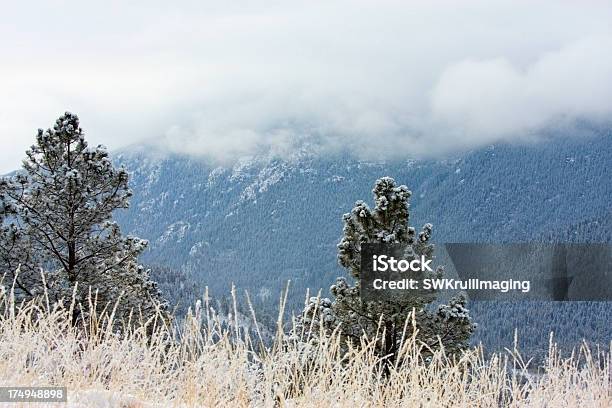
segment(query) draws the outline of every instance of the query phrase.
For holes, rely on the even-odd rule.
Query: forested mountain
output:
[[[275,308],[281,288],[291,279],[292,306],[298,306],[308,288],[315,292],[322,288],[324,296],[337,276],[343,274],[336,261],[336,245],[341,232],[341,215],[350,210],[356,200],[370,201],[373,181],[386,174],[412,189],[411,224],[419,228],[425,221],[434,224],[434,240],[440,242],[608,242],[612,241],[611,214],[612,136],[609,129],[600,129],[587,136],[554,135],[544,142],[527,145],[495,145],[444,160],[410,160],[389,163],[358,160],[347,155],[323,154],[308,146],[288,157],[283,158],[266,155],[244,158],[228,166],[214,166],[195,158],[160,154],[150,149],[129,149],[115,154],[115,161],[126,166],[131,175],[131,186],[134,191],[130,209],[115,215],[125,230],[151,241],[143,261],[178,271],[184,286],[197,293],[207,284],[214,295],[226,295],[232,282],[241,290],[246,288],[261,309]],[[478,315],[486,315],[489,323],[481,325],[512,333],[511,318],[501,327],[490,324],[508,305],[492,307],[474,304],[475,321],[483,320]],[[575,314],[580,320],[589,315],[589,306],[601,317],[601,313],[612,314],[608,306],[582,304],[583,311]],[[600,327],[593,321],[585,322],[605,343],[612,336],[609,327]],[[565,322],[572,319],[569,304],[551,308],[563,311]],[[533,328],[542,331],[549,330],[546,323]]]

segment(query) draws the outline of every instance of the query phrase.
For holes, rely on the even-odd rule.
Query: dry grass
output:
[[[117,335],[111,328],[111,312],[90,316],[81,329],[69,324],[70,307],[49,306],[44,302],[17,307],[7,294],[0,297],[5,309],[0,315],[0,385],[62,385],[68,387],[69,406],[100,407],[233,406],[309,406],[361,407],[365,406],[456,407],[540,406],[545,407],[612,407],[611,377],[611,359],[609,354],[593,353],[585,346],[569,358],[561,359],[552,345],[546,366],[535,374],[515,349],[486,360],[478,349],[469,351],[458,361],[451,362],[442,352],[436,353],[431,361],[425,362],[419,358],[419,346],[415,339],[406,339],[400,364],[386,377],[366,338],[362,349],[350,351],[347,363],[338,356],[338,343],[335,339],[317,349],[305,350],[279,333],[275,346],[256,353],[257,335],[253,340],[238,327],[224,327],[206,304],[198,304],[185,321],[171,328],[151,321]]]

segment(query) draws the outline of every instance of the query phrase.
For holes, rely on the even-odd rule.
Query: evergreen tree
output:
[[[313,298],[307,303],[298,326],[301,336],[310,342],[318,343],[320,334],[328,336],[336,329],[341,336],[344,345],[359,347],[362,335],[366,335],[371,339],[378,338],[377,352],[380,357],[386,356],[388,362],[394,362],[403,340],[416,336],[423,346],[423,354],[427,354],[442,345],[448,353],[456,353],[468,347],[468,341],[475,327],[465,306],[466,299],[462,296],[452,299],[448,305],[440,305],[435,309],[430,307],[437,294],[421,294],[382,301],[363,301],[359,296],[361,253],[361,245],[368,243],[405,244],[404,260],[418,259],[422,254],[428,259],[433,259],[434,244],[430,243],[432,224],[425,224],[418,236],[413,228],[409,226],[409,198],[411,193],[405,185],[397,186],[392,178],[385,177],[376,181],[373,191],[376,206],[372,209],[362,201],[358,201],[352,211],[343,216],[344,228],[342,237],[338,246],[338,258],[340,265],[347,269],[356,284],[352,285],[342,276],[329,288],[335,300]],[[441,277],[443,273],[442,267],[425,277]],[[415,325],[411,322],[413,310]]]
[[[127,208],[132,194],[128,187],[128,172],[123,168],[115,169],[104,146],[89,149],[76,115],[67,112],[56,121],[52,129],[38,131],[36,142],[26,153],[22,171],[14,176],[2,179],[0,183],[0,217],[3,217],[0,239],[0,261],[6,273],[5,285],[14,281],[18,298],[28,299],[41,294],[45,288],[52,301],[70,297],[77,284],[77,301],[86,302],[90,291],[100,307],[113,306],[121,298],[118,309],[119,315],[125,317],[133,310],[136,314],[140,311],[144,317],[152,316],[158,306],[165,307],[155,282],[149,279],[148,272],[138,263],[137,258],[146,247],[147,241],[135,237],[122,235],[119,226],[111,219],[115,210]],[[16,276],[17,265],[21,265]]]
[[[35,265],[40,263],[33,259],[36,254],[30,246],[30,242],[23,233],[16,220],[17,210],[7,197],[7,190],[9,185],[7,180],[0,179],[0,285],[7,287],[15,286],[14,289],[18,299],[28,296],[33,296],[32,293],[36,291],[35,287],[41,278],[40,271],[36,271]],[[16,270],[24,271],[15,276]]]

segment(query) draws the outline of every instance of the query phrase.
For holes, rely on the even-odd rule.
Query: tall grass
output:
[[[98,314],[91,312],[78,326],[71,322],[73,303],[51,305],[44,301],[18,305],[9,293],[0,294],[3,310],[0,314],[0,385],[21,386],[41,386],[56,385],[68,387],[69,406],[95,407],[112,406],[128,407],[171,406],[199,407],[290,406],[470,407],[529,406],[552,407],[612,407],[611,374],[611,358],[609,354],[582,347],[569,357],[561,358],[552,341],[546,364],[536,372],[513,346],[505,352],[485,359],[480,349],[472,349],[453,362],[443,351],[435,352],[431,359],[422,361],[419,342],[413,337],[405,340],[399,364],[386,371],[374,352],[374,339],[363,338],[361,347],[341,355],[337,336],[314,347],[295,341],[280,329],[273,346],[265,348],[255,330],[244,331],[239,324],[224,324],[205,300],[197,303],[184,320],[170,324],[159,318],[117,326],[110,306]]]

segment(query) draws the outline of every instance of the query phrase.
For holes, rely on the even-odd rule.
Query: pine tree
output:
[[[16,217],[18,212],[15,207],[7,197],[8,182],[4,179],[0,179],[0,285],[4,287],[12,287],[14,284],[14,291],[19,300],[26,296],[31,297],[40,278],[40,272],[35,270],[35,265],[39,263],[34,258],[36,254],[30,246],[30,242],[19,227]],[[18,279],[15,279],[15,271],[24,272],[19,274]]]
[[[132,194],[128,187],[128,172],[123,168],[115,169],[104,146],[89,149],[76,115],[67,112],[56,121],[52,129],[38,131],[36,142],[26,153],[22,171],[14,176],[2,179],[0,183],[0,214],[2,225],[0,240],[0,261],[6,273],[5,285],[14,282],[19,297],[27,300],[41,294],[45,289],[52,301],[70,298],[76,285],[77,300],[86,304],[90,292],[96,298],[98,305],[112,307],[121,298],[117,313],[124,318],[132,311],[145,317],[153,315],[158,306],[165,307],[156,283],[149,279],[148,272],[138,263],[137,258],[147,246],[147,241],[131,236],[124,236],[112,218],[114,210],[127,208]],[[19,263],[19,274],[13,274]]]
[[[352,286],[346,278],[340,276],[330,290],[335,300],[311,298],[304,309],[297,327],[302,339],[310,343],[319,343],[321,335],[328,336],[338,331],[345,346],[359,347],[362,336],[366,335],[371,339],[378,338],[377,353],[380,357],[386,356],[388,362],[394,362],[400,349],[402,340],[410,338],[414,335],[423,347],[423,355],[437,349],[441,343],[448,354],[456,353],[468,347],[468,341],[476,326],[472,321],[465,306],[466,300],[463,296],[454,297],[448,305],[439,304],[437,309],[431,307],[436,298],[436,294],[422,294],[385,301],[362,301],[359,294],[359,282],[361,258],[361,246],[366,243],[386,243],[406,245],[405,259],[415,259],[423,255],[428,259],[433,259],[434,246],[430,241],[432,233],[432,224],[425,224],[418,236],[414,228],[409,226],[409,200],[411,193],[405,185],[396,186],[394,179],[385,177],[376,181],[373,191],[375,203],[373,210],[364,201],[358,201],[352,211],[343,216],[343,235],[338,245],[338,261],[347,270],[356,283]],[[426,277],[442,277],[444,271],[441,267]]]

